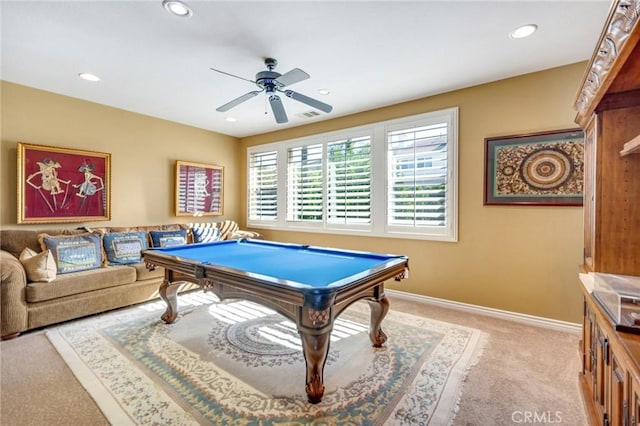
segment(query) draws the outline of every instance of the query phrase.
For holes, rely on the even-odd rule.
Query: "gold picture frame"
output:
[[[176,216],[206,216],[211,215],[215,216],[223,214],[224,194],[224,167],[220,166],[177,160],[175,166],[175,212]]]
[[[17,224],[42,223],[66,223],[73,222],[106,221],[111,220],[111,154],[91,151],[31,144],[19,142],[17,146],[17,169],[18,173],[17,204],[18,209]]]

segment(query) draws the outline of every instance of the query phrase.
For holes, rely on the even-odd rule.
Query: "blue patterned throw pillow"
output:
[[[145,232],[124,232],[122,233],[106,233],[103,237],[103,244],[109,265],[118,265],[136,263],[141,262],[141,251],[148,248],[147,240],[147,236]]]
[[[186,244],[186,230],[172,230],[170,231],[149,231],[151,238],[153,247],[169,247]]]
[[[96,233],[83,234],[70,236],[66,235],[53,236],[46,234],[40,234],[39,239],[43,252],[46,248],[51,251],[57,266],[57,273],[61,274],[99,268],[102,266],[102,244],[100,235]]]
[[[194,225],[191,229],[194,238],[194,242],[197,243],[215,242],[220,240],[220,231],[217,227],[209,225]]]

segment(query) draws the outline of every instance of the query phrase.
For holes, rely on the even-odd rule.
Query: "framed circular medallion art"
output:
[[[584,135],[580,128],[548,132],[491,138],[485,138],[485,176],[484,205],[538,205],[579,206],[583,205],[584,179]]]

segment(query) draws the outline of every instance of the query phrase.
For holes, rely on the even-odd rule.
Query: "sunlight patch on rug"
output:
[[[165,304],[148,304],[79,321],[49,330],[46,334],[112,424],[258,424],[262,425],[305,424],[411,425],[416,424],[446,425],[454,419],[463,383],[469,368],[478,361],[486,336],[478,330],[393,311],[389,312],[381,327],[389,337],[383,348],[373,348],[368,338],[369,306],[365,303],[357,303],[351,306],[336,320],[324,373],[325,394],[320,404],[308,404],[305,392],[305,364],[299,337],[294,324],[273,311],[251,302],[237,300],[220,302],[212,295],[199,293],[180,296],[180,316],[174,324],[166,325],[159,318]]]

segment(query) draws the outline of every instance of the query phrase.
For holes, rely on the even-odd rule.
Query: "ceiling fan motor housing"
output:
[[[271,92],[274,91],[277,84],[276,79],[282,75],[274,71],[261,71],[256,74],[256,84],[258,87],[266,89],[267,92]]]
[[[269,71],[261,71],[256,74],[256,83],[258,87],[265,89],[267,93],[273,93],[278,85],[278,84],[275,80],[282,75],[272,70],[274,70],[278,63],[276,59],[272,58],[265,58],[264,63],[268,70]]]

